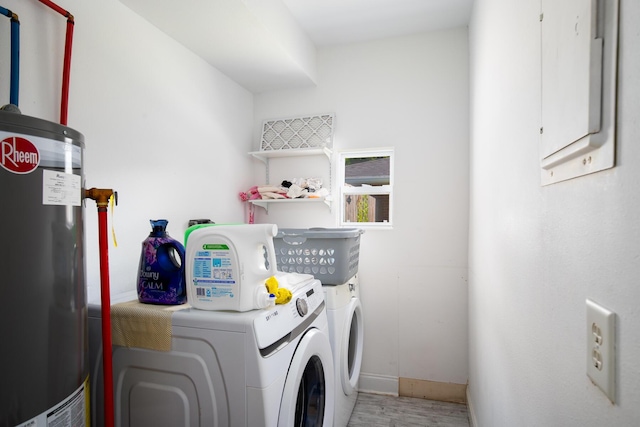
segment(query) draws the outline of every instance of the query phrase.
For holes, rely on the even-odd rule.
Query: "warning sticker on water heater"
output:
[[[72,427],[89,425],[90,420],[89,411],[89,377],[87,376],[83,384],[70,395],[61,402],[37,416],[17,426],[18,427]]]
[[[62,205],[81,206],[81,177],[78,175],[44,169],[43,170],[43,205]]]

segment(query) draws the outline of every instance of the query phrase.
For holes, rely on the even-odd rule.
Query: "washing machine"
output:
[[[319,426],[333,426],[335,378],[324,295],[320,281],[311,278],[289,287],[294,295],[289,303],[265,309],[244,312],[212,311],[175,307],[170,318],[170,347],[163,350],[113,345],[114,415],[117,426],[168,426],[248,426],[252,427]],[[100,323],[100,305],[89,304],[90,351],[92,362],[92,425],[101,426],[103,421]],[[154,330],[161,336],[162,325],[158,325]],[[115,304],[111,310],[113,320]]]
[[[335,378],[335,408],[334,427],[346,427],[358,397],[358,381],[362,362],[363,342],[363,323],[362,306],[359,297],[359,282],[357,274],[345,283],[340,285],[326,285],[322,287],[326,301],[330,341],[333,355]]]

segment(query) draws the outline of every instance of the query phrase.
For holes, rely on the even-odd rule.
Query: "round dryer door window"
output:
[[[302,338],[292,359],[282,396],[278,425],[287,426],[301,426],[310,427],[331,426],[333,421],[334,407],[334,375],[331,349],[329,340],[326,334],[317,329],[310,329]]]
[[[350,395],[356,390],[361,368],[363,348],[363,331],[362,308],[359,298],[352,298],[348,310],[348,322],[345,322],[344,329],[342,334],[343,340],[341,344],[340,366],[335,368],[341,370],[342,387],[345,394]]]

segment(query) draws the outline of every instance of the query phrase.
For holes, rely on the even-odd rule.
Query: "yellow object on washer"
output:
[[[269,293],[276,296],[275,304],[285,304],[289,302],[292,298],[292,294],[290,290],[283,288],[279,287],[279,284],[277,280],[274,276],[272,276],[266,280],[265,284]]]

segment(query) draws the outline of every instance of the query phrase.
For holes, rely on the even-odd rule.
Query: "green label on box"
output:
[[[203,247],[203,249],[208,250],[229,250],[229,249],[228,245],[224,244],[204,244]]]

